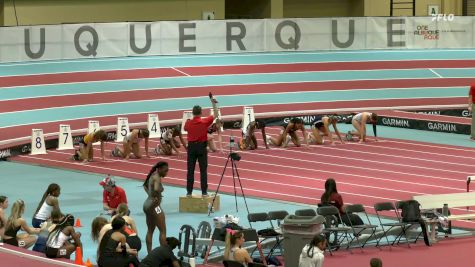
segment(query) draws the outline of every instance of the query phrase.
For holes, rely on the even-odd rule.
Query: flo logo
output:
[[[442,21],[454,21],[455,17],[454,14],[433,14],[432,17],[432,22],[437,21],[437,22]]]

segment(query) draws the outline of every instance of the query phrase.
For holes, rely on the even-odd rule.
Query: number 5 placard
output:
[[[31,144],[31,155],[46,154],[45,140],[44,139],[43,130],[41,129],[32,129]]]
[[[129,129],[128,118],[124,117],[118,117],[117,129],[116,142],[121,142],[125,139],[124,138],[130,131]]]

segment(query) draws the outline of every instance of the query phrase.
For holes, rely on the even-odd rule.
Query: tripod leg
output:
[[[241,191],[245,204],[246,209],[249,216],[249,212],[250,213],[247,202],[243,189],[239,174],[236,163],[233,161],[232,160],[233,176],[233,180],[234,178],[234,173],[235,173],[239,183]],[[251,228],[252,228],[251,222],[250,224]]]
[[[222,172],[221,177],[219,182],[214,196],[210,207],[209,208],[208,215],[209,217],[211,213],[215,202],[216,196],[218,195],[219,189],[221,185],[224,175],[225,172],[227,167],[230,160],[230,157],[228,157]]]
[[[236,212],[238,212],[237,195],[235,175],[235,162],[231,157],[232,174],[233,180],[233,184],[235,200]]]

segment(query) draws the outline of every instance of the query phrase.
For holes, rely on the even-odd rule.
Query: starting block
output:
[[[207,197],[203,197],[200,195],[193,195],[190,197],[184,196],[179,198],[179,212],[194,213],[208,213],[211,204],[215,195],[216,194],[212,194]],[[220,207],[220,197],[221,196],[217,195],[213,207],[213,211],[218,211]]]

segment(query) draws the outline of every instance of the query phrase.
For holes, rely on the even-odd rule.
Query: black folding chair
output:
[[[311,216],[313,217],[317,215],[317,212],[313,209],[300,209],[295,211],[295,215],[300,216]]]
[[[363,205],[359,204],[355,204],[351,205],[347,205],[345,208],[345,214],[350,224],[350,226],[353,232],[353,237],[350,243],[356,239],[362,250],[367,243],[375,234],[378,227],[377,225],[372,225],[367,214],[365,209]],[[356,225],[351,218],[352,215],[358,215],[358,214],[362,215],[364,214],[366,218],[367,223],[361,224]],[[362,244],[359,237],[363,234],[365,234],[369,232],[370,235]]]
[[[275,226],[273,225],[272,221],[276,221],[278,227],[280,227],[281,222],[284,220],[287,215],[289,215],[287,211],[283,210],[279,210],[281,211],[272,211],[268,212],[268,218],[271,224],[275,229],[277,227]]]
[[[407,224],[405,231],[411,230],[411,228],[423,227],[420,224],[420,223],[415,222],[411,223],[403,222],[402,213],[402,209],[403,205],[407,202],[404,200],[400,200],[402,201],[396,201],[395,203],[396,215],[399,222]],[[423,233],[421,228],[421,231],[416,232],[418,233],[418,234],[414,240],[414,243],[416,243],[419,238],[423,236]],[[399,244],[400,240],[402,237],[402,232],[397,243]],[[406,231],[406,235],[407,237],[407,233]],[[408,240],[407,240],[408,242],[410,241]]]
[[[278,248],[282,255],[283,250],[282,245],[281,245],[283,241],[283,236],[280,230],[280,225],[281,223],[285,218],[288,214],[288,212],[284,210],[280,210],[282,211],[272,211],[268,212],[268,217],[270,222],[273,227],[277,229],[277,232],[280,235],[275,236],[276,240],[276,244],[272,247],[268,255],[269,257],[272,256],[274,251]],[[272,221],[276,221],[277,227],[278,228],[276,228],[272,222]]]
[[[349,246],[350,241],[349,234],[353,228],[341,225],[341,219],[339,209],[333,206],[322,206],[317,209],[317,213],[325,218],[325,228],[322,233],[327,237],[328,249],[331,255],[333,255],[332,251],[338,249],[342,242],[346,240],[348,243],[347,249]],[[330,241],[332,234],[334,237],[333,241]]]
[[[252,223],[263,222],[267,222],[269,223],[271,228],[273,229],[273,227],[272,223],[269,219],[268,213],[262,212],[260,213],[249,213],[248,216],[248,220],[252,228]],[[273,236],[259,236],[262,237],[261,243],[268,239],[273,238],[275,237]],[[254,254],[255,250],[255,249],[249,254]],[[246,240],[248,239],[245,236]],[[257,231],[256,229],[256,233],[257,235]],[[269,229],[269,227],[266,228]]]
[[[394,245],[397,241],[399,244],[400,239],[404,236],[409,247],[410,247],[408,239],[406,233],[406,231],[410,225],[410,224],[403,222],[400,217],[395,206],[392,202],[382,202],[374,204],[374,208],[383,231],[383,235],[377,240],[376,246],[380,247],[379,246],[380,242],[385,237],[387,241],[387,245]],[[380,213],[384,211],[394,212],[399,221],[386,223],[382,222]],[[389,242],[388,233],[394,228],[400,228],[401,232],[397,235],[392,243]]]
[[[190,258],[194,258],[197,256],[196,249],[196,238],[197,236],[195,231],[193,227],[189,225],[183,225],[180,229],[179,234],[179,238],[178,238],[181,244],[180,244],[178,253],[178,257],[182,258],[185,257]],[[191,244],[190,243],[190,238],[191,236],[192,240]],[[183,250],[182,248],[183,245]]]
[[[212,228],[209,222],[205,221],[202,221],[199,225],[197,229],[197,234],[198,238],[211,238]],[[198,245],[196,251],[201,254],[200,255],[201,258],[204,258],[205,255],[208,247],[207,245]]]

